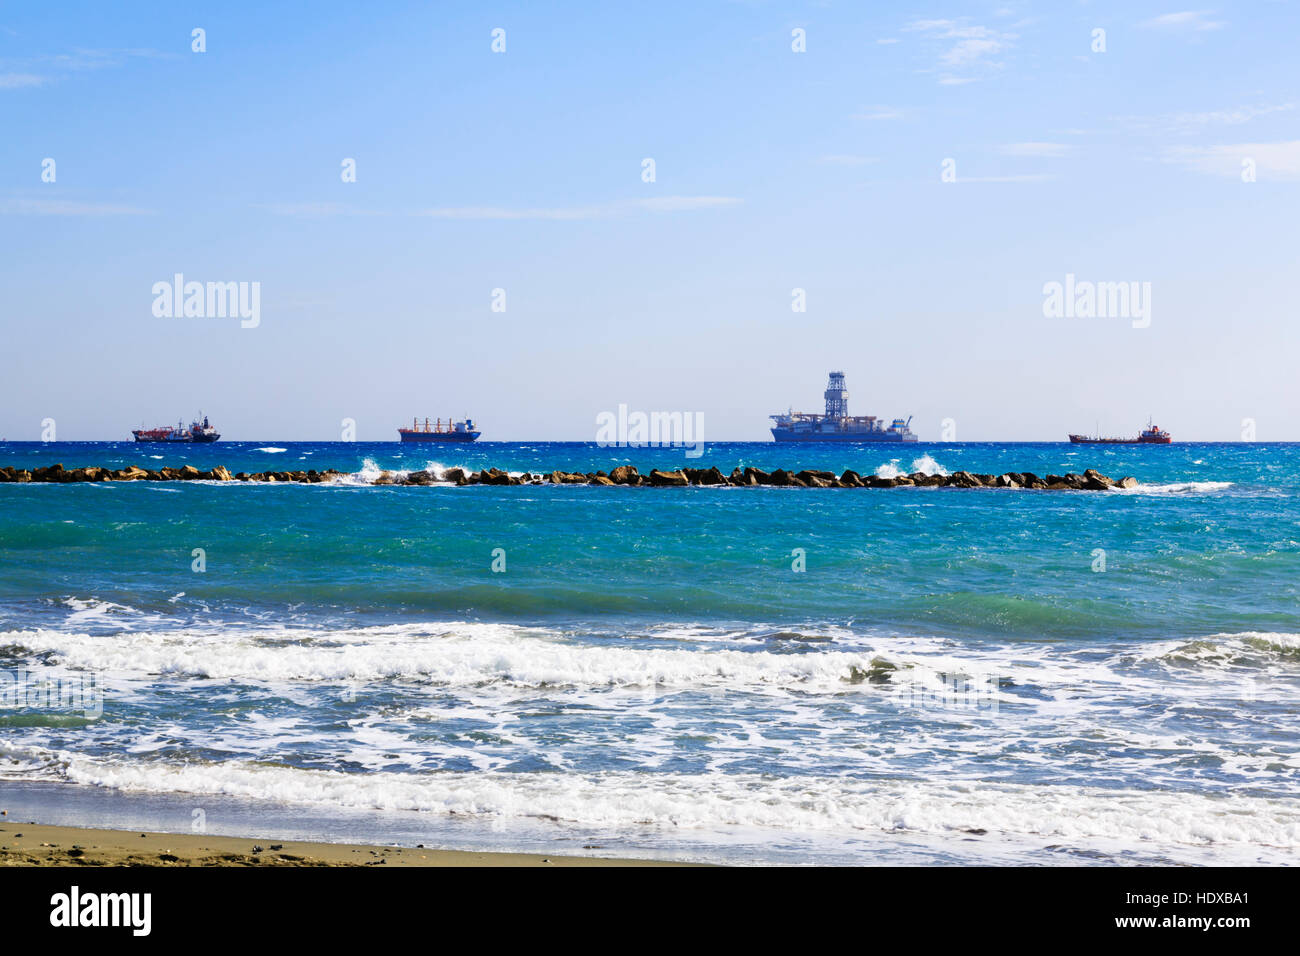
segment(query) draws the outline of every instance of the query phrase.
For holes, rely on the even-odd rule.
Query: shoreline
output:
[[[0,816],[0,867],[101,867],[105,866],[208,867],[348,867],[371,866],[429,867],[593,867],[688,866],[694,864],[617,858],[561,856],[553,854],[463,850],[239,837],[201,833],[183,834],[27,823]]]

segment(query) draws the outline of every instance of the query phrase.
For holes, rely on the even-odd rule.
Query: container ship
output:
[[[169,426],[147,429],[137,429],[132,432],[135,441],[145,443],[213,443],[221,437],[211,425],[206,415],[201,421],[195,420],[187,430],[179,420],[174,428]]]
[[[426,417],[422,424],[415,418],[410,428],[398,428],[400,441],[404,443],[425,443],[472,442],[478,439],[481,433],[475,428],[472,420],[453,421],[450,417],[445,424],[440,418],[432,422]]]
[[[1170,433],[1149,422],[1147,427],[1135,438],[1088,436],[1077,434],[1069,434],[1070,443],[1089,444],[1171,444],[1172,440]]]
[[[825,393],[825,414],[787,412],[783,414],[768,416],[776,422],[771,429],[774,440],[778,442],[917,442],[919,437],[909,429],[911,419],[896,418],[887,427],[884,420],[871,416],[849,416],[848,411],[848,395],[843,372],[831,371]]]

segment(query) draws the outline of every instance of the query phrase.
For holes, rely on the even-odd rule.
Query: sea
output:
[[[711,443],[695,458],[678,449],[539,442],[448,445],[226,441],[194,446],[59,442],[0,444],[0,465],[193,466],[237,471],[341,469],[335,484],[150,483],[0,484],[0,804],[13,819],[162,830],[740,864],[1291,864],[1300,838],[1300,445],[1263,443],[1083,446],[1049,443],[798,445]],[[1131,491],[1084,492],[900,487],[885,489],[372,486],[380,471],[497,467],[514,472],[606,471],[618,466],[854,470],[866,474],[1097,470],[1140,480]]]

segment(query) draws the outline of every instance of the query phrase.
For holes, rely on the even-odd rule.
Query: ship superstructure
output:
[[[874,416],[849,416],[848,411],[848,394],[843,371],[832,371],[824,394],[825,414],[789,412],[770,416],[775,423],[771,430],[776,442],[915,442],[919,437],[909,429],[911,419],[894,418],[887,426],[885,420]]]

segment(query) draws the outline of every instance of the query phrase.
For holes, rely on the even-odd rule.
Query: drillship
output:
[[[478,439],[481,433],[475,429],[473,420],[454,421],[450,418],[444,424],[439,417],[433,423],[426,417],[422,425],[414,417],[411,428],[398,428],[400,441],[405,443],[410,442],[424,443],[429,442],[472,442]]]
[[[1149,421],[1148,426],[1135,438],[1088,436],[1077,434],[1069,434],[1070,443],[1097,444],[1171,444],[1172,440],[1170,433],[1157,427]]]
[[[205,415],[201,421],[193,421],[187,430],[179,420],[176,427],[164,426],[156,428],[132,430],[135,442],[152,443],[209,443],[217,441],[221,436],[209,423],[208,419]]]
[[[831,371],[825,394],[825,415],[788,412],[784,414],[768,416],[776,422],[771,431],[776,442],[915,442],[919,437],[909,429],[911,419],[894,419],[887,428],[883,420],[872,416],[848,416],[848,396],[843,372]]]

